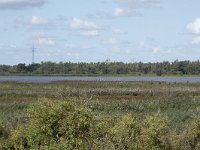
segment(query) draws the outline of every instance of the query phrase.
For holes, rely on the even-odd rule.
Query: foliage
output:
[[[200,148],[200,120],[193,121],[189,127],[185,129],[184,134],[179,135],[176,130],[170,128],[170,122],[168,118],[159,115],[149,116],[141,120],[131,114],[125,115],[120,118],[113,118],[115,119],[108,118],[98,119],[91,111],[84,107],[69,102],[53,101],[45,100],[33,105],[27,110],[27,123],[19,124],[16,129],[11,130],[11,133],[1,125],[0,128],[0,138],[4,140],[0,144],[0,148],[5,149],[71,149],[100,150],[104,149],[117,150],[129,150],[133,149],[142,150],[170,150],[187,149],[196,150]]]
[[[69,103],[65,102],[56,102],[44,101],[34,105],[27,110],[28,124],[26,125],[19,125],[18,129],[14,130],[11,136],[11,140],[15,149],[26,148],[31,148],[46,147],[60,143],[65,143],[65,146],[75,149],[82,147],[86,147],[91,144],[89,143],[91,137],[90,133],[92,128],[92,120],[93,118],[91,113],[88,109],[81,107],[75,106]]]
[[[6,65],[0,65],[0,73],[3,74],[11,74],[15,73],[26,74],[40,74],[45,75],[49,74],[66,75],[66,74],[71,75],[88,75],[115,74],[113,75],[120,74],[133,74],[137,75],[144,74],[152,74],[160,76],[163,75],[199,75],[200,73],[200,62],[198,61],[180,61],[176,60],[173,62],[168,62],[168,61],[153,63],[146,63],[138,62],[132,63],[114,62],[104,61],[106,62],[88,63],[80,63],[62,62],[58,63],[50,62],[41,62],[39,65],[38,63],[26,65],[27,64],[20,64],[12,66]]]
[[[121,150],[124,149],[135,149],[137,146],[137,142],[136,144],[137,137],[139,134],[139,125],[136,117],[134,117],[130,115],[124,115],[121,120],[114,125],[110,130],[111,141],[114,143],[115,149]]]
[[[169,128],[168,123],[168,119],[163,118],[159,116],[149,116],[151,117],[146,117],[146,118],[143,122],[141,129],[141,135],[139,139],[139,143],[140,149],[170,149],[170,143],[168,143],[168,132],[170,131]]]
[[[0,122],[0,150],[3,146],[4,147],[5,144],[9,138],[9,137],[11,130],[10,125],[8,123],[4,122]]]
[[[188,146],[188,149],[192,149],[196,150],[200,149],[200,119],[195,119],[197,120],[192,121],[188,127],[186,134],[184,137],[185,137],[186,145],[187,148]]]
[[[200,112],[200,85],[187,83],[182,84],[176,83],[144,82],[95,82],[73,81],[62,81],[53,83],[41,84],[6,82],[0,83],[0,149],[53,149],[65,149],[69,150],[74,149],[102,150],[106,149],[111,150],[144,150],[148,149],[152,150],[156,149],[165,150],[195,150],[199,149],[200,133],[200,122],[199,118]]]

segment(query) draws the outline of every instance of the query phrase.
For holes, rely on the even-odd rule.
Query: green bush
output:
[[[141,134],[138,142],[139,144],[139,149],[150,150],[167,149],[171,149],[170,146],[169,140],[168,140],[170,128],[169,129],[169,124],[168,119],[158,116],[149,116],[144,119],[141,125]]]
[[[186,129],[186,134],[184,135],[185,139],[184,138],[184,143],[186,143],[186,145],[187,149],[198,150],[200,149],[200,119],[199,119],[192,121],[189,125],[187,131]]]
[[[110,138],[113,143],[114,143],[115,149],[123,150],[124,149],[135,149],[137,145],[136,140],[138,136],[139,132],[139,125],[138,120],[134,117],[130,115],[125,115],[127,116],[123,116],[121,120],[117,123],[110,129]]]
[[[5,125],[0,123],[0,139],[4,139],[8,138],[9,133],[8,132],[8,131],[5,126]]]
[[[132,115],[126,115],[122,117],[105,117],[94,116],[92,112],[86,108],[69,102],[43,100],[29,107],[26,114],[26,121],[18,125],[16,129],[11,129],[5,124],[0,124],[0,149],[6,150],[8,149],[13,150],[30,149],[53,150],[93,150],[167,150],[196,150],[200,149],[200,120],[196,120],[189,123],[186,129],[185,128],[178,132],[170,126],[170,123],[168,118],[157,115],[151,116],[147,116],[143,119],[139,119]]]
[[[6,123],[1,123],[0,121],[0,150],[2,146],[3,148],[4,146],[6,141],[9,137],[10,132],[10,128],[8,124]]]
[[[21,126],[12,133],[11,137],[11,141],[14,143],[13,146],[15,149],[26,148],[39,148],[53,146],[57,146],[62,143],[65,147],[74,148],[72,149],[86,148],[91,145],[90,140],[91,142],[91,131],[93,127],[93,116],[89,110],[80,106],[76,106],[70,103],[66,102],[57,102],[43,101],[36,104],[27,110],[28,124],[25,126]]]

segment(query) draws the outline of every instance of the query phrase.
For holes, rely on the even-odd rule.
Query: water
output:
[[[135,77],[137,76],[131,77],[83,77],[69,76],[65,77],[55,76],[0,76],[0,81],[13,81],[22,82],[41,83],[47,83],[55,81],[64,81],[62,80],[75,81],[151,81],[166,82],[170,82],[185,83],[189,82],[190,83],[200,83],[200,77],[141,77],[143,76]]]

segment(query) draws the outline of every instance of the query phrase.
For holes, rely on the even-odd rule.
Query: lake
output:
[[[22,82],[41,83],[47,83],[55,81],[62,81],[66,80],[73,81],[71,80],[78,81],[120,81],[124,82],[127,81],[154,81],[163,82],[167,82],[188,83],[186,82],[193,83],[200,83],[200,77],[145,77],[141,76],[125,77],[84,77],[68,76],[64,77],[60,76],[0,76],[0,81],[13,81]]]

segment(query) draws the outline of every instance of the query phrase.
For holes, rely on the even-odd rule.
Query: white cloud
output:
[[[115,8],[113,11],[111,16],[114,17],[129,17],[138,15],[138,13],[132,11],[122,8]]]
[[[67,48],[68,50],[72,50],[75,51],[73,50],[77,51],[75,50],[86,49],[93,49],[96,47],[91,45],[85,44],[71,43],[65,43],[64,46],[64,48]]]
[[[138,7],[159,7],[160,6],[161,0],[114,0],[112,1],[116,2],[129,5],[129,6]]]
[[[24,17],[18,16],[20,17],[16,17],[15,22],[15,26],[14,26],[16,29],[21,28],[25,28],[33,30],[37,29],[38,30],[50,30],[54,29],[61,28],[64,26],[59,24],[56,21],[56,19],[49,19],[43,18],[39,16],[33,15],[33,16],[28,19],[27,19]],[[66,24],[65,25],[66,27]]]
[[[69,25],[70,29],[77,30],[78,30],[79,33],[77,35],[85,36],[89,37],[93,37],[101,35],[100,34],[100,32],[101,28],[95,23],[91,21],[83,20],[82,20],[78,18],[74,18],[70,20],[69,21]]]
[[[160,52],[161,50],[160,46],[157,46],[153,48],[153,53],[156,54]]]
[[[200,36],[198,36],[194,38],[193,39],[191,43],[194,45],[199,45],[200,43]]]
[[[44,25],[48,23],[48,21],[38,16],[32,16],[31,21],[30,19],[30,24],[33,25]]]
[[[56,41],[55,37],[48,36],[46,35],[42,32],[35,32],[33,35],[33,39],[38,45],[45,46],[55,46],[56,45]]]
[[[116,17],[120,17],[125,15],[126,13],[124,9],[120,8],[115,8],[113,11],[113,16]]]
[[[121,29],[113,29],[113,33],[116,34],[127,34],[127,31],[125,31]]]
[[[110,11],[99,11],[95,14],[90,14],[88,15],[89,17],[94,19],[98,18],[109,19],[113,19],[125,17],[131,17],[142,16],[142,14],[138,12],[134,9],[126,8],[117,7],[112,10]]]
[[[5,50],[12,49],[16,49],[18,47],[14,44],[10,44],[0,43],[0,50]]]
[[[88,30],[90,31],[85,31],[80,33],[80,35],[86,36],[90,37],[99,36],[99,31],[97,30]]]
[[[105,40],[104,39],[103,44],[113,45],[116,45],[120,43],[114,38],[110,38]]]
[[[200,33],[200,18],[196,18],[193,22],[187,25],[186,27],[189,32],[194,34],[199,36],[196,36],[192,39],[191,44],[196,45],[200,45],[200,35],[199,37]]]
[[[191,23],[187,25],[188,32],[189,31],[192,33],[196,34],[200,34],[200,18],[195,19],[192,23]]]
[[[114,38],[109,38],[109,39],[102,41],[102,42],[106,48],[112,50],[114,52],[124,54],[134,54],[138,53],[143,54],[150,54],[155,55],[166,54],[170,54],[172,52],[172,48],[169,47],[163,48],[161,46],[157,45],[154,43],[146,41],[137,42],[135,41],[123,41],[119,39],[118,40]]]
[[[162,49],[160,46],[156,46],[154,47],[153,48],[153,54],[167,54],[171,53],[171,48],[166,49]]]
[[[40,45],[53,46],[57,43],[55,41],[53,38],[47,37],[39,37],[37,40],[38,44]]]
[[[44,5],[46,2],[46,0],[0,0],[0,9],[24,9],[34,7],[38,7]]]
[[[69,25],[71,29],[86,30],[95,30],[99,29],[98,25],[95,23],[91,21],[82,20],[77,18],[74,18],[69,21]]]

